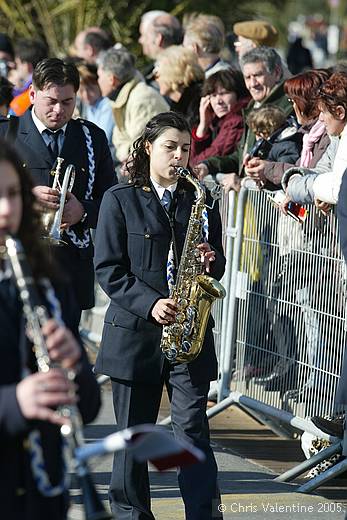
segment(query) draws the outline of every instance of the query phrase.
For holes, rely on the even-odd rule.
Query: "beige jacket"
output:
[[[111,102],[114,116],[116,124],[113,133],[113,143],[115,147],[117,158],[122,162],[127,159],[132,147],[134,141],[140,136],[144,129],[146,124],[151,118],[159,113],[164,112],[169,110],[169,105],[159,93],[142,81],[139,75],[126,83],[121,89],[115,101]]]

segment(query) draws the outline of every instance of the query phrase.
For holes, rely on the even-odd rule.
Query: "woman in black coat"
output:
[[[205,452],[206,462],[180,469],[178,478],[187,517],[191,520],[209,520],[219,516],[217,509],[219,497],[216,481],[217,467],[209,441],[209,432],[206,414],[207,395],[210,381],[217,376],[217,364],[212,335],[212,319],[208,325],[202,351],[193,362],[171,365],[160,350],[162,326],[174,323],[178,306],[169,294],[167,275],[167,263],[172,242],[175,269],[179,265],[195,196],[193,187],[177,177],[176,166],[186,167],[188,163],[191,138],[190,129],[184,117],[171,111],[154,117],[147,124],[143,134],[135,143],[131,162],[127,164],[132,183],[112,188],[106,192],[101,207],[96,236],[95,259],[96,273],[100,284],[111,300],[105,319],[102,341],[96,364],[97,371],[111,376],[115,414],[119,429],[139,424],[156,422],[164,382],[167,386],[170,399],[172,424],[175,436],[194,444]],[[115,456],[110,492],[111,507],[115,517],[124,519],[154,519],[150,506],[150,494],[147,464],[135,462],[129,453],[123,452]],[[217,204],[213,205],[208,196],[208,241],[198,245],[203,263],[214,278],[221,279],[225,264],[221,240],[221,223]]]
[[[94,419],[100,406],[100,397],[98,387],[78,338],[78,331],[70,331],[60,320],[60,309],[65,323],[69,325],[69,315],[75,303],[68,288],[56,275],[40,239],[40,218],[33,206],[34,200],[30,175],[23,166],[16,153],[6,142],[0,142],[0,249],[2,254],[0,260],[0,348],[2,367],[0,378],[0,444],[1,478],[0,495],[1,517],[10,520],[65,520],[68,506],[60,426],[67,422],[57,411],[57,407],[77,403],[84,421],[88,422]],[[38,372],[36,361],[27,333],[22,305],[6,252],[5,241],[8,234],[18,237],[23,246],[27,261],[33,273],[40,296],[50,318],[42,324],[42,332],[52,362],[62,367]],[[66,370],[72,370],[76,373],[77,397],[74,384],[67,377]],[[60,303],[51,289],[49,280],[57,286],[60,297]]]

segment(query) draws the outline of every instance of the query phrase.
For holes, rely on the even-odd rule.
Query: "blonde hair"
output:
[[[274,105],[268,105],[261,108],[253,110],[247,117],[247,123],[253,132],[253,133],[264,136],[266,138],[270,137],[276,130],[280,128],[285,124],[286,118],[286,114],[281,108]]]
[[[97,84],[98,82],[98,78],[96,66],[85,63],[80,63],[82,64],[77,65],[77,67],[80,77],[80,84],[85,85]]]
[[[225,32],[224,24],[218,16],[202,14],[193,14],[188,19],[185,26],[185,35],[199,46],[203,52],[210,54],[219,54],[224,46]]]
[[[173,45],[161,51],[157,61],[156,67],[159,74],[170,87],[172,91],[177,91],[183,87],[187,87],[194,82],[204,80],[204,74],[203,70],[198,63],[196,55],[192,50],[185,48],[181,45]]]

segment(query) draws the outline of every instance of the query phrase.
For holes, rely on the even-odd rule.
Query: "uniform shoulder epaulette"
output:
[[[120,183],[113,186],[113,189],[121,190],[123,189],[137,187],[133,184],[135,183]]]
[[[100,127],[99,127],[94,123],[88,120],[82,118],[78,118],[75,120],[80,122],[79,123],[87,126],[92,128],[100,130]]]

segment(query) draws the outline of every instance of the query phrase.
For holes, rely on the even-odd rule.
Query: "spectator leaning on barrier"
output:
[[[192,141],[190,158],[190,162],[193,166],[199,162],[211,156],[218,155],[225,155],[233,152],[242,135],[243,129],[243,124],[242,109],[246,107],[249,102],[250,98],[240,71],[230,69],[219,71],[207,78],[203,85],[199,114],[199,122],[192,132]]]
[[[273,25],[263,20],[253,20],[251,21],[247,21],[235,23],[233,26],[233,31],[237,38],[234,44],[236,52],[240,59],[244,54],[257,47],[262,46],[275,47],[278,40],[278,31]]]
[[[133,143],[141,134],[147,123],[154,115],[168,110],[168,105],[159,93],[145,83],[142,76],[135,67],[135,58],[125,49],[118,49],[112,48],[102,55],[98,63],[98,69],[99,83],[102,95],[110,98],[116,125],[113,134],[113,143],[115,147],[117,158],[120,162],[124,162],[128,157]]]
[[[291,104],[285,95],[283,89],[283,72],[281,58],[274,49],[266,47],[260,47],[250,51],[243,56],[240,63],[246,86],[250,93],[252,100],[244,112],[244,119],[251,110],[270,104],[281,107],[287,116],[291,114],[293,109]],[[226,174],[222,182],[226,190],[234,189],[238,190],[240,186],[241,178],[244,174],[243,170],[244,166],[243,161],[245,156],[255,144],[255,135],[246,125],[239,145],[233,154],[222,157],[217,156],[209,159],[199,164],[195,168],[200,180],[209,174],[215,175],[219,172]]]
[[[338,72],[333,74],[320,88],[317,93],[316,102],[320,112],[319,119],[324,123],[327,132],[331,138],[331,143],[314,169],[292,168],[285,173],[282,183],[292,201],[300,203],[311,203],[315,201],[318,208],[326,211],[330,204],[337,204],[342,177],[347,166],[347,155],[346,151],[347,145],[347,73]]]
[[[301,126],[298,132],[303,136],[303,151],[296,163],[297,166],[308,167],[314,167],[322,156],[330,143],[330,139],[325,129],[324,123],[318,120],[319,109],[315,100],[315,94],[320,86],[329,78],[330,74],[327,70],[320,69],[306,72],[289,79],[284,82],[284,90],[292,104],[298,122]],[[273,160],[264,160],[260,158],[254,158],[247,162],[246,174],[258,182],[261,182],[270,188],[273,185],[281,187],[281,183],[284,172],[293,166],[290,161],[280,162],[276,162]]]
[[[225,34],[224,24],[220,18],[212,15],[199,14],[191,17],[185,26],[185,30],[183,42],[183,46],[192,50],[197,56],[199,64],[205,72],[206,78],[218,71],[227,69],[231,67],[230,63],[223,61],[219,56],[224,46]]]
[[[204,73],[198,62],[195,54],[189,49],[184,48],[181,44],[177,46],[171,46],[161,52],[157,60],[155,70],[155,76],[160,88],[160,94],[169,98],[171,109],[184,115],[191,126],[197,123],[199,116],[199,109],[201,94],[202,83],[204,78]]]

